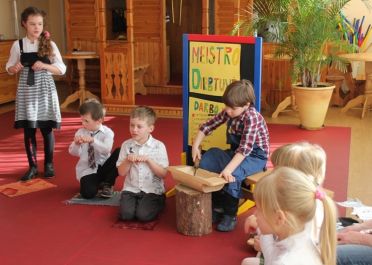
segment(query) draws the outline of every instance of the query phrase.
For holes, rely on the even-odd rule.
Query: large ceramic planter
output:
[[[312,130],[316,130],[320,129],[324,127],[324,122],[329,105],[333,90],[335,87],[335,85],[327,83],[318,83],[318,87],[314,88],[310,87],[303,87],[293,83],[293,87],[296,103],[299,113],[301,125],[300,126],[305,129]]]

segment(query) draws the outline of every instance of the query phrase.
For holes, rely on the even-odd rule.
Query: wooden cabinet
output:
[[[16,96],[17,84],[17,79],[16,75],[9,75],[6,71],[5,67],[8,60],[9,56],[10,49],[14,41],[15,40],[11,40],[9,41],[0,41],[0,104],[12,101],[14,101]]]
[[[277,47],[278,47],[276,43],[268,43],[264,42],[263,45],[262,55],[263,59],[262,66],[262,96],[263,104],[269,105],[270,109],[275,109],[278,105],[281,102],[287,97],[291,95],[292,87],[292,83],[290,71],[292,64],[290,60],[286,59],[275,58],[273,54],[274,54]]]
[[[88,82],[94,78],[100,79],[101,99],[108,111],[121,112],[129,105],[135,105],[135,84],[144,83],[147,87],[164,88],[169,80],[170,64],[167,58],[167,35],[166,18],[171,9],[166,4],[167,0],[65,0],[67,42],[68,52],[76,50],[95,51],[99,56],[99,62],[94,62],[100,69],[100,76],[94,70],[94,76],[90,79],[88,64],[86,72],[87,87],[90,89]],[[245,16],[248,14],[240,14],[240,10],[252,5],[252,0],[201,0],[202,21],[196,25],[202,29],[197,31],[209,35],[209,28],[213,27],[216,34],[229,34],[235,21],[241,16]],[[193,17],[185,14],[188,6],[187,1],[181,2],[184,6],[178,6],[177,10],[173,8],[179,19],[177,26],[181,23],[193,23]],[[182,50],[181,36],[176,36],[176,41],[171,34],[168,40],[169,44],[175,45]],[[137,69],[145,69],[146,71],[139,82],[136,73]],[[178,60],[180,70],[182,60]],[[214,3],[212,8],[210,10],[210,3]],[[214,18],[213,23],[208,20]]]

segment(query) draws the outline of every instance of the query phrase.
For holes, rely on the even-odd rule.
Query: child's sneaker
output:
[[[102,190],[100,194],[100,197],[109,198],[111,198],[112,197],[114,193],[113,186],[112,186],[108,184],[104,184],[102,188]]]
[[[237,223],[237,218],[236,216],[224,215],[222,220],[218,225],[216,229],[219,231],[224,232],[228,232],[234,230]]]

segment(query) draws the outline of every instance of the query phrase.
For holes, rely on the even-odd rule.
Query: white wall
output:
[[[61,52],[63,55],[65,53],[66,41],[65,31],[64,12],[64,0],[16,0],[18,12],[17,12],[19,27],[19,31],[20,37],[24,37],[24,29],[20,25],[20,14],[26,7],[30,6],[34,6],[45,11],[47,14],[47,20],[46,29],[51,32],[52,39],[55,41]],[[13,0],[0,0],[0,34],[4,34],[5,39],[16,39],[17,37],[15,33],[15,15],[13,7]]]
[[[14,21],[14,12],[12,6],[13,0],[0,0],[0,34],[3,34],[5,39],[14,39],[16,38],[15,34]]]

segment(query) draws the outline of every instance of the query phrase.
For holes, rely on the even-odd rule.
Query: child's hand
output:
[[[129,154],[127,157],[128,161],[133,162],[131,163],[143,162],[147,162],[149,160],[148,156],[140,155],[133,154]]]
[[[258,227],[257,223],[257,219],[255,215],[253,214],[249,216],[248,216],[245,221],[244,225],[244,229],[245,233],[249,234],[258,232],[257,231],[257,227]]]
[[[355,224],[348,226],[339,231],[339,233],[345,233],[351,231],[359,231],[363,229],[363,228],[362,224]]]
[[[149,160],[148,156],[141,155],[137,155],[136,158],[136,162],[147,162]]]
[[[78,145],[82,145],[80,144],[84,143],[82,137],[83,136],[78,135],[74,137],[74,143]]]
[[[81,135],[80,138],[83,144],[84,143],[90,143],[94,142],[94,138],[89,135]]]
[[[198,145],[193,145],[192,148],[192,158],[194,163],[196,160],[200,160],[201,158],[201,151]]]
[[[40,61],[37,61],[33,64],[32,69],[35,71],[39,71],[45,69],[45,64]]]
[[[8,69],[10,73],[15,74],[17,73],[25,67],[19,62],[13,66],[9,67]]]
[[[220,173],[220,177],[223,177],[226,181],[230,183],[231,182],[235,182],[235,177],[233,176],[231,171],[226,169],[226,168]]]
[[[127,156],[127,160],[130,162],[135,163],[136,161],[136,155],[134,154],[130,154]]]
[[[347,231],[349,232],[342,233],[338,233],[337,236],[338,244],[363,244],[363,240],[367,235],[367,237],[371,235],[364,234],[358,231]]]
[[[261,252],[260,241],[259,237],[260,238],[257,234],[255,237],[254,235],[254,242],[253,247],[257,252]]]

